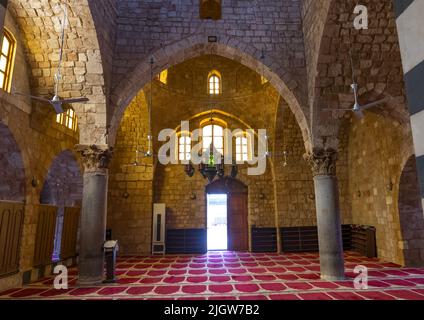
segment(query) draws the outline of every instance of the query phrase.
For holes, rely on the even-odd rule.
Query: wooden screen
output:
[[[52,261],[52,256],[54,248],[54,240],[56,227],[57,207],[45,205],[40,205],[38,210],[39,214],[37,228],[35,247],[34,258],[34,266],[38,266],[50,264]]]
[[[63,228],[61,242],[61,249],[60,258],[63,259],[74,257],[77,255],[76,248],[79,223],[80,213],[80,208],[65,208],[64,218],[63,223]]]
[[[0,277],[6,275],[16,273],[19,271],[19,263],[20,247],[24,218],[24,204],[9,202],[0,202]]]

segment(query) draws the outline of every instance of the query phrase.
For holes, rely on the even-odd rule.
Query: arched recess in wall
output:
[[[399,184],[399,193],[398,204],[401,233],[403,244],[404,262],[406,266],[413,266],[420,267],[424,266],[424,218],[420,193],[420,189],[418,180],[415,155],[412,155],[406,163],[402,171]]]
[[[82,176],[80,168],[75,157],[71,151],[67,150],[61,153],[54,159],[46,177],[40,197],[40,204],[46,204],[71,207],[80,206],[82,198]]]
[[[0,183],[0,201],[3,200],[19,202],[23,202],[26,196],[25,187],[25,171],[20,149],[7,126],[0,123],[0,172],[1,176]]]
[[[68,258],[74,255],[76,248],[76,242],[79,219],[79,208],[82,202],[83,180],[81,170],[75,157],[71,151],[67,150],[61,153],[54,159],[46,177],[40,196],[40,204],[55,207],[56,215],[55,220],[48,219],[43,215],[46,210],[41,209],[38,222],[37,235],[37,239],[39,239],[38,233],[44,233],[41,238],[52,239],[53,243],[48,244],[53,247],[53,261]],[[43,241],[36,241],[36,247]],[[53,224],[49,227],[44,227],[50,224]],[[39,226],[43,224],[43,229]],[[65,239],[64,243],[61,242]]]

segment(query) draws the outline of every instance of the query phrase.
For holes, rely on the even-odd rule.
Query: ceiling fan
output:
[[[55,90],[54,95],[52,99],[47,99],[47,98],[30,95],[14,91],[13,94],[24,96],[28,97],[35,100],[50,104],[54,109],[57,114],[60,114],[66,111],[63,109],[63,104],[81,103],[90,101],[85,97],[65,99],[62,100],[59,96],[59,83],[61,79],[62,81],[61,66],[63,61],[63,57],[65,36],[65,30],[67,18],[67,9],[65,6],[62,11],[64,12],[61,32],[61,40],[60,38],[61,43],[59,61],[57,72],[54,77],[55,83]]]
[[[354,68],[352,53],[352,50],[350,50],[350,59],[352,71],[352,77],[353,83],[351,84],[351,88],[353,92],[354,96],[354,105],[350,108],[343,108],[337,109],[327,108],[323,110],[326,111],[349,111],[353,112],[355,116],[361,119],[365,116],[364,115],[363,111],[384,103],[388,101],[390,99],[386,98],[376,101],[363,105],[362,106],[359,102],[358,91],[358,85],[356,81],[355,69]]]

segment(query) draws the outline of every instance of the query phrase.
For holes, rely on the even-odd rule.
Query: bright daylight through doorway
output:
[[[228,246],[227,245],[227,194],[207,194],[207,244],[208,250],[227,250]]]

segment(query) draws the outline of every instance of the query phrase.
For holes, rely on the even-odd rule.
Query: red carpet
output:
[[[424,300],[424,269],[414,268],[401,268],[397,265],[363,257],[353,253],[346,253],[346,281],[325,281],[320,279],[318,254],[312,253],[286,254],[263,254],[228,252],[212,252],[204,255],[192,256],[165,256],[137,257],[131,256],[118,258],[117,271],[117,284],[80,288],[76,287],[77,269],[68,270],[70,287],[67,291],[52,289],[53,277],[47,278],[27,287],[8,290],[0,293],[0,299],[107,299],[196,300],[200,299],[219,300],[367,300],[390,300],[401,299]],[[368,265],[369,283],[369,290],[354,290],[353,279],[357,276],[352,270],[358,265]]]

